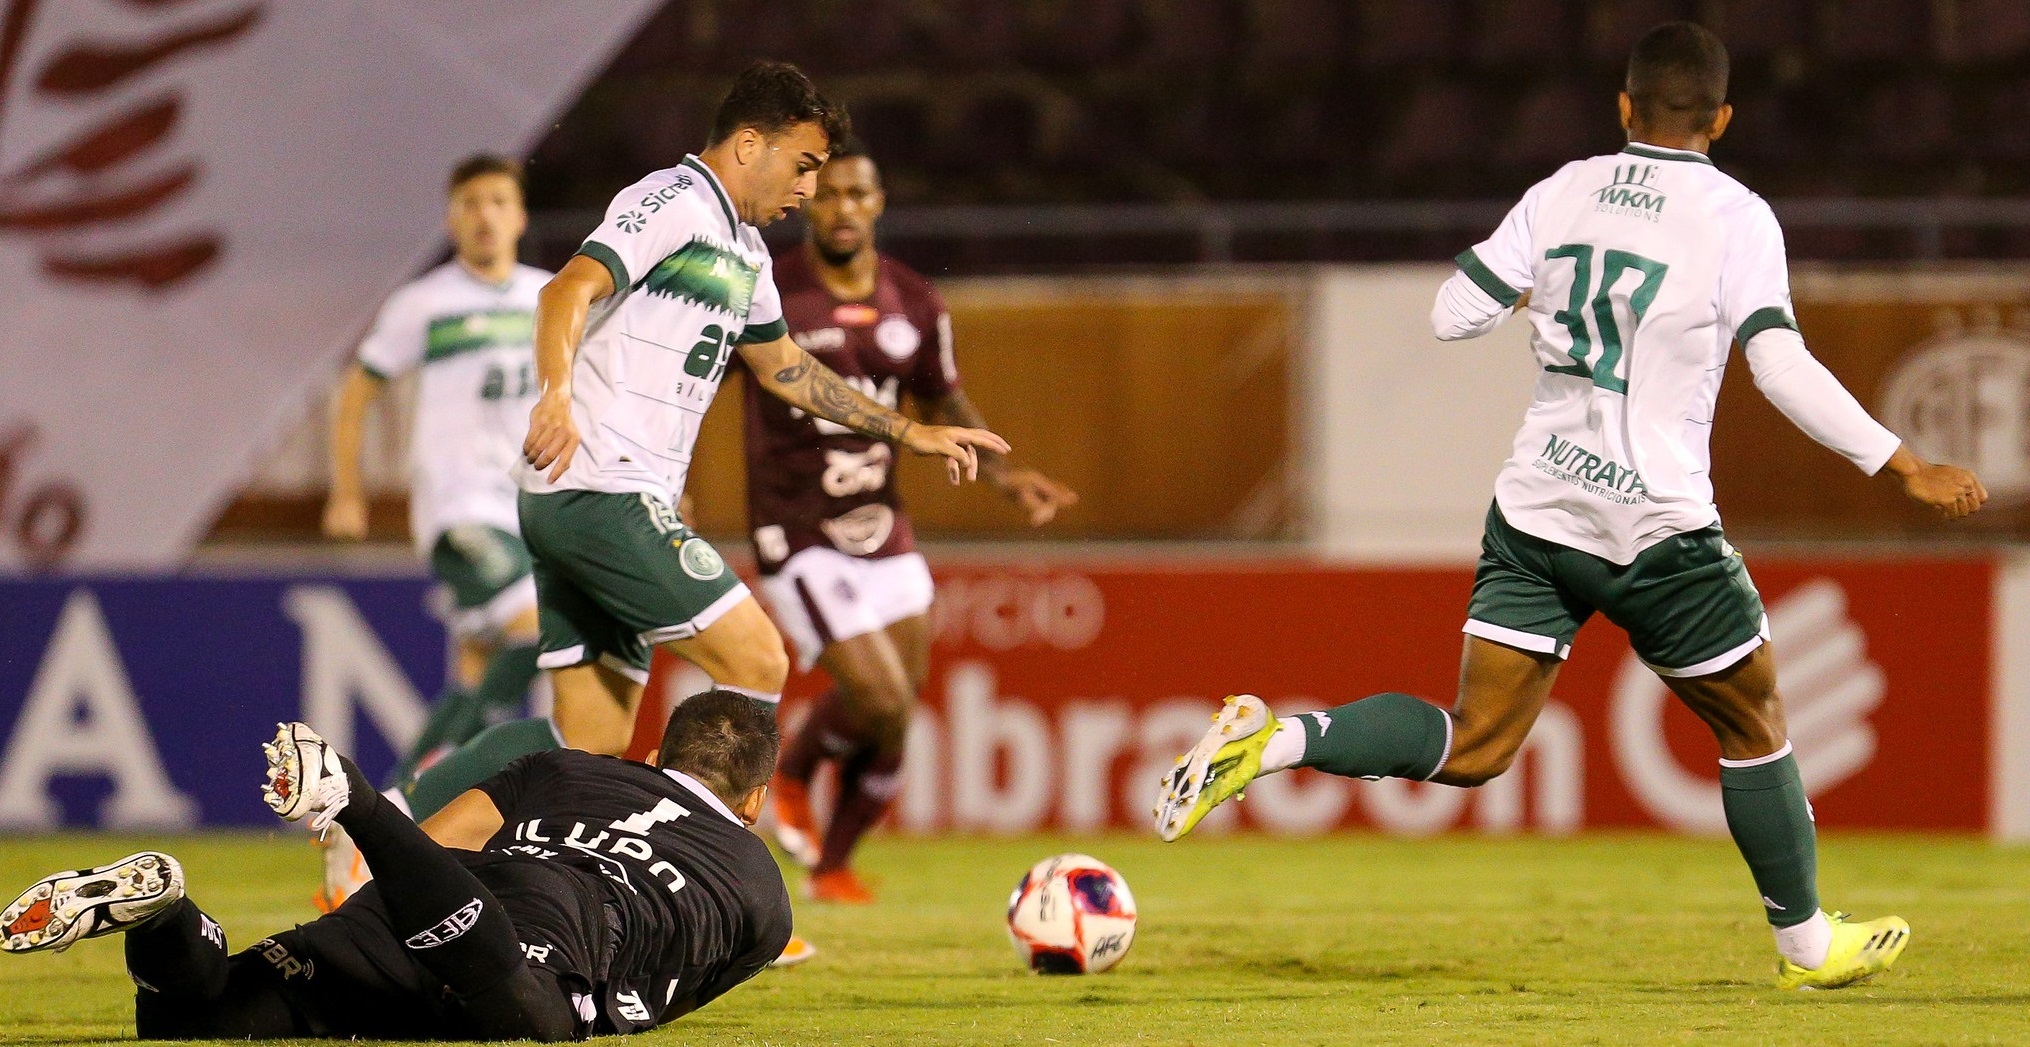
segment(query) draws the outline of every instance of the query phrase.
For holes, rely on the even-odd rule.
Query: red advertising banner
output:
[[[1199,736],[1224,694],[1253,691],[1283,713],[1324,707],[1395,689],[1450,704],[1456,680],[1470,570],[1326,567],[1256,560],[1216,566],[1080,565],[1075,568],[974,564],[940,570],[932,674],[914,723],[897,823],[907,832],[1146,828],[1159,776]],[[1992,563],[1971,559],[1751,562],[1769,611],[1792,740],[1821,827],[1980,830],[1988,823]],[[1303,835],[1359,825],[1408,834],[1450,831],[1561,833],[1596,827],[1654,827],[1723,833],[1714,740],[1634,657],[1619,629],[1598,618],[1584,629],[1522,757],[1506,776],[1475,791],[1399,781],[1354,782],[1303,770],[1264,778],[1207,826]],[[693,669],[658,662],[658,699],[704,685]],[[784,718],[792,723],[825,680],[812,674],[793,678]],[[651,700],[644,714],[644,749],[662,708]]]

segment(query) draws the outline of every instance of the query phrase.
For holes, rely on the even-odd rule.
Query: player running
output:
[[[541,611],[541,664],[554,684],[556,730],[575,747],[617,755],[629,744],[652,648],[659,645],[705,670],[721,688],[774,704],[788,669],[780,635],[716,551],[686,526],[676,510],[699,425],[736,351],[775,395],[851,429],[899,440],[919,453],[944,455],[955,482],[978,472],[974,448],[1005,451],[1005,442],[983,430],[917,425],[857,392],[788,339],[760,230],[809,197],[833,141],[845,136],[845,119],[793,65],[761,62],[742,72],[719,107],[706,149],[621,191],[601,224],[540,295],[535,328],[536,400],[516,470],[521,528],[529,547]],[[495,727],[430,772],[465,780],[476,783],[516,754],[490,751],[466,760]],[[557,744],[530,731],[525,752]]]
[[[769,848],[746,827],[759,815],[778,749],[773,713],[742,696],[714,690],[688,699],[673,711],[656,767],[568,750],[530,756],[460,798],[423,828],[374,791],[355,766],[302,724],[282,725],[268,755],[265,798],[285,818],[346,827],[380,876],[334,912],[230,954],[221,927],[188,898],[182,868],[165,852],[143,851],[105,866],[49,876],[0,912],[0,945],[10,952],[62,950],[83,939],[124,931],[127,968],[136,983],[136,1034],[146,1039],[323,1037],[553,1041],[649,1029],[703,1006],[766,967],[790,937],[789,897]]]
[[[1619,107],[1631,143],[1621,153],[1573,162],[1529,191],[1490,239],[1458,256],[1460,270],[1440,289],[1432,319],[1440,339],[1483,335],[1513,311],[1526,310],[1542,372],[1511,457],[1498,477],[1469,608],[1460,688],[1451,714],[1403,693],[1380,694],[1326,711],[1276,719],[1254,695],[1230,697],[1204,740],[1177,762],[1156,812],[1159,835],[1173,841],[1260,774],[1302,765],[1349,777],[1397,777],[1476,787],[1506,771],[1538,715],[1581,624],[1597,610],[1628,631],[1633,649],[1715,733],[1726,822],[1751,872],[1780,954],[1776,983],[1783,988],[1840,988],[1889,969],[1908,941],[1908,924],[1894,916],[1863,922],[1819,909],[1814,821],[1786,733],[1764,608],[1739,555],[1725,540],[1712,499],[1707,438],[1730,343],[1742,344],[1757,386],[1799,428],[1867,473],[1893,472],[1907,495],[1952,520],[1976,511],[1988,496],[1972,472],[1924,462],[1870,416],[1805,347],[1791,314],[1782,234],[1768,205],[1706,159],[1731,119],[1725,47],[1698,25],[1678,21],[1654,28],[1635,45]]]
[[[763,584],[776,620],[793,641],[803,669],[820,664],[834,681],[787,746],[773,788],[778,842],[811,872],[805,891],[816,900],[867,904],[874,896],[849,867],[855,844],[883,817],[898,790],[909,717],[927,673],[932,580],[895,489],[891,443],[811,416],[748,382],[745,405],[749,516]],[[930,420],[982,430],[987,423],[959,387],[948,310],[927,279],[875,248],[874,227],[886,206],[879,171],[857,140],[835,143],[806,211],[809,234],[804,244],[777,257],[775,273],[790,337],[865,394],[893,409],[906,392]],[[1033,470],[1013,467],[992,451],[980,454],[981,472],[1041,525],[1078,500],[1075,492]],[[839,766],[838,801],[821,837],[809,804],[808,786],[819,764],[829,759]]]
[[[411,533],[437,580],[456,647],[455,667],[424,728],[391,777],[399,785],[430,759],[473,738],[492,721],[518,710],[536,673],[537,609],[529,556],[519,534],[512,470],[536,395],[531,344],[538,292],[552,273],[516,263],[518,244],[527,224],[518,162],[484,153],[462,161],[450,174],[446,223],[455,257],[390,295],[362,344],[337,396],[331,423],[332,486],[322,519],[325,535],[342,540],[363,540],[369,529],[359,461],[366,410],[391,378],[419,371],[412,440]],[[318,902],[327,911],[356,889],[365,869],[337,832],[327,839],[325,883]],[[551,738],[547,722],[506,729],[497,739],[534,731]],[[432,809],[451,797],[423,800]]]

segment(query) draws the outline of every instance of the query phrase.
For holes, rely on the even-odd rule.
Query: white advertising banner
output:
[[[539,4],[501,0],[0,0],[0,353],[0,570],[156,568],[178,564],[281,427],[300,417],[382,297],[441,249],[443,179],[456,160],[478,150],[523,154],[658,3],[654,0],[580,0]]]
[[[1322,269],[1315,284],[1306,380],[1299,385],[1306,449],[1308,514],[1319,553],[1361,562],[1471,563],[1478,554],[1481,530],[1495,481],[1532,394],[1537,366],[1529,346],[1527,325],[1510,321],[1486,337],[1446,344],[1433,335],[1429,317],[1437,290],[1454,270],[1449,264],[1351,266]]]

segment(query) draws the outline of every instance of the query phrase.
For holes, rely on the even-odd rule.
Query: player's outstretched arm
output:
[[[321,524],[324,536],[341,540],[360,540],[366,537],[368,529],[368,511],[359,462],[366,411],[385,384],[383,380],[356,362],[348,372],[337,393],[331,411],[330,463],[332,482]]]
[[[1031,526],[1041,526],[1051,521],[1059,511],[1078,504],[1078,495],[1071,488],[1048,477],[1036,469],[1013,466],[1003,454],[984,450],[979,453],[981,474],[1021,507],[1028,516]],[[932,419],[940,423],[981,430],[988,430],[988,424],[978,409],[960,388],[931,403],[927,412]]]
[[[531,412],[530,427],[523,448],[525,460],[538,469],[549,468],[548,479],[554,482],[567,470],[581,440],[571,413],[573,391],[571,376],[576,353],[582,338],[591,303],[614,293],[613,278],[605,265],[585,255],[576,255],[541,289],[535,323],[534,342],[540,397]]]
[[[1907,446],[1901,446],[1884,465],[1884,471],[1896,475],[1909,498],[1932,509],[1948,520],[1960,519],[1978,510],[1988,499],[1988,494],[1974,472],[1956,466],[1928,463],[1909,450]]]
[[[741,355],[764,389],[795,407],[865,435],[901,445],[916,454],[944,456],[949,477],[954,484],[979,477],[978,451],[1005,453],[1011,448],[1000,436],[983,429],[918,424],[866,396],[785,336],[771,341],[740,345]]]

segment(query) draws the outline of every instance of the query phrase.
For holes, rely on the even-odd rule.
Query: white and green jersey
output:
[[[1440,338],[1470,337],[1492,329],[1525,294],[1534,350],[1542,366],[1535,394],[1495,489],[1503,516],[1518,530],[1623,564],[1659,540],[1716,524],[1708,441],[1725,366],[1735,341],[1747,348],[1758,386],[1805,430],[1872,473],[1895,451],[1899,441],[1871,419],[1804,349],[1793,319],[1782,233],[1768,204],[1698,153],[1633,144],[1619,153],[1572,162],[1528,191],[1491,237],[1457,257],[1460,270],[1441,292],[1432,318]]]
[[[411,526],[413,540],[426,554],[443,531],[459,526],[486,525],[518,533],[514,465],[519,461],[536,395],[532,335],[538,292],[553,274],[518,264],[504,284],[484,281],[454,259],[401,288],[387,299],[357,353],[359,365],[383,380],[419,369],[415,418],[411,441]]]
[[[699,429],[737,344],[770,341],[786,333],[768,251],[757,228],[740,222],[718,178],[694,155],[677,166],[653,173],[621,192],[578,253],[608,267],[616,293],[594,304],[573,368],[573,417],[582,441],[568,470],[552,484],[544,471],[524,465],[517,474],[523,489],[536,494],[565,489],[650,494],[674,504],[681,493]]]

